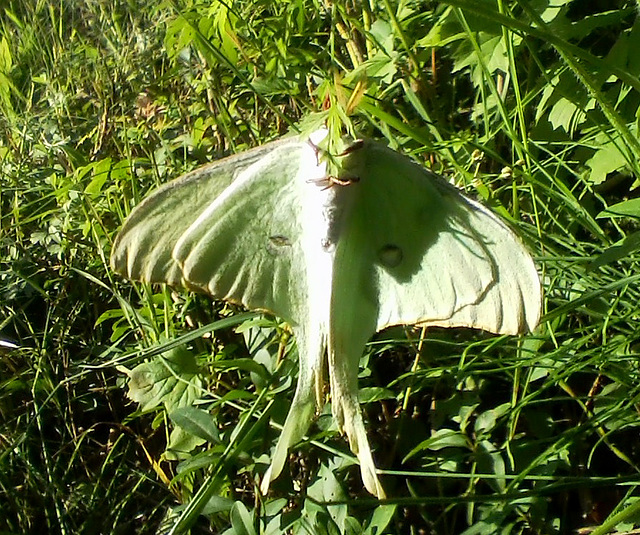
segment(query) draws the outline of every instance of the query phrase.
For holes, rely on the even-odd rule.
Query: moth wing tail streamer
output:
[[[329,366],[331,382],[331,410],[341,432],[348,436],[350,450],[356,455],[360,464],[360,474],[365,487],[370,493],[381,499],[385,499],[385,492],[376,473],[376,467],[367,435],[358,398],[357,377],[357,367],[354,374],[354,380],[347,379],[344,375],[347,371],[334,359],[347,357],[344,353],[333,354],[329,353]],[[350,367],[348,374],[352,372]]]
[[[357,399],[359,361],[367,341],[375,332],[392,325],[415,324],[474,327],[497,333],[519,333],[535,327],[540,316],[541,296],[539,279],[532,258],[514,233],[495,215],[406,158],[375,142],[366,140],[343,159],[343,170],[360,178],[359,182],[340,191],[346,208],[339,241],[336,249],[331,301],[329,348],[329,368],[334,416],[347,435],[352,448],[360,460],[363,479],[368,490],[379,497],[383,492],[377,478]]]
[[[322,332],[312,326],[310,331],[303,326],[293,328],[298,348],[299,358],[299,375],[295,393],[281,433],[279,437],[269,466],[263,477],[260,489],[263,496],[268,493],[270,483],[280,475],[286,461],[289,449],[302,439],[307,432],[322,404],[324,362],[326,358],[326,346]]]

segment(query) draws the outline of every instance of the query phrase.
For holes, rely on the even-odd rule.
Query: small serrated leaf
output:
[[[153,409],[163,404],[169,412],[183,406],[189,406],[199,397],[202,387],[202,382],[198,374],[198,369],[194,355],[182,345],[137,366],[131,371],[125,370],[129,378],[129,385],[128,397],[141,405],[141,410],[146,411]]]

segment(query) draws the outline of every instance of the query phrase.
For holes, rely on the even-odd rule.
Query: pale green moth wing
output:
[[[336,292],[336,297],[344,296],[348,303],[357,299],[375,303],[374,331],[396,324],[412,324],[471,327],[502,334],[517,334],[533,329],[538,323],[541,307],[541,294],[539,278],[531,256],[514,232],[488,209],[466,197],[442,179],[381,144],[366,139],[360,147],[350,152],[343,162],[343,171],[360,177],[360,181],[344,191],[344,203],[349,206],[335,262],[334,287],[353,288],[349,281],[341,282],[339,277],[351,277],[360,283],[355,296]],[[338,315],[343,308],[338,307],[331,312]]]
[[[162,282],[207,292],[216,297],[244,305],[248,308],[267,310],[290,322],[297,341],[300,371],[296,393],[262,487],[265,493],[271,480],[278,476],[285,462],[288,448],[302,438],[322,400],[323,388],[323,364],[326,353],[326,329],[330,291],[331,256],[323,252],[322,245],[325,241],[327,209],[333,196],[333,190],[319,188],[316,184],[326,177],[325,165],[320,159],[315,145],[297,138],[286,138],[203,167],[163,186],[138,205],[125,222],[114,244],[111,257],[112,268],[126,277],[147,282]],[[312,138],[318,142],[325,133],[321,132]]]
[[[352,449],[359,457],[363,479],[368,490],[379,496],[383,495],[375,470],[360,413],[357,395],[358,363],[367,342],[374,333],[390,325],[403,324],[474,327],[496,333],[515,334],[532,329],[537,325],[541,308],[541,290],[538,275],[531,257],[515,234],[496,216],[411,160],[375,142],[364,140],[342,160],[343,173],[360,179],[341,190],[340,201],[345,208],[334,260],[328,348],[333,411],[339,425],[346,432]]]
[[[303,265],[292,262],[292,258],[300,255],[299,222],[302,214],[295,210],[275,210],[273,202],[295,206],[300,205],[293,179],[300,170],[303,152],[312,148],[296,139],[283,139],[202,167],[161,187],[139,204],[127,219],[114,244],[111,256],[112,268],[129,279],[186,286],[255,309],[267,310],[294,324],[301,311],[295,307],[305,300],[296,287],[284,292],[291,279],[305,279],[306,275]]]

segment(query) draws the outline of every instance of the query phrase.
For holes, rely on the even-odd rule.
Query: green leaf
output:
[[[396,504],[389,504],[387,505],[380,505],[375,509],[370,521],[367,525],[362,535],[381,535],[384,531],[393,517],[395,513],[397,506]]]
[[[589,181],[594,184],[599,184],[605,181],[608,174],[622,169],[628,164],[627,160],[618,145],[623,142],[619,139],[617,144],[612,141],[607,141],[602,147],[598,149],[592,157],[586,161],[586,165],[591,169],[589,176]]]
[[[346,499],[346,495],[340,483],[336,477],[335,472],[339,467],[336,462],[331,461],[328,465],[323,464],[318,473],[318,478],[308,489],[308,493],[309,497],[319,502],[341,501]],[[346,524],[348,517],[348,505],[343,503],[343,504],[330,505],[326,506],[326,511],[334,524],[329,524],[329,528],[334,527],[338,528],[340,533],[348,533]],[[305,507],[310,504],[305,503]],[[329,532],[333,532],[330,528]]]
[[[206,442],[205,440],[187,431],[180,427],[174,427],[171,431],[166,449],[161,458],[171,461],[173,461],[189,459],[192,452],[199,446],[200,446]]]
[[[452,447],[469,449],[469,444],[468,439],[463,433],[446,429],[437,429],[429,439],[423,441],[415,447],[407,454],[403,460],[405,462],[421,451],[427,449],[437,451],[442,449]]]
[[[233,529],[233,533],[236,535],[256,535],[256,533],[253,522],[253,516],[242,502],[236,501],[231,509],[230,518]]]
[[[0,73],[4,74],[8,74],[12,68],[13,64],[11,53],[7,39],[4,36],[0,41]]]
[[[202,382],[198,374],[198,368],[194,355],[183,346],[173,349],[149,361],[137,366],[131,371],[125,370],[129,378],[129,398],[140,404],[141,411],[149,411],[163,404],[169,412],[181,407],[191,405],[195,400],[199,399],[202,388]]]
[[[385,399],[392,399],[395,397],[394,393],[390,390],[386,388],[380,387],[364,387],[359,390],[359,399],[361,403],[370,403],[378,401]]]
[[[214,495],[209,500],[205,506],[202,511],[202,515],[206,516],[225,511],[229,511],[233,506],[236,502],[235,502],[230,498]]]
[[[487,434],[493,431],[501,417],[508,413],[511,409],[511,403],[503,403],[503,404],[483,412],[478,415],[474,424],[474,429],[477,435],[482,436]]]
[[[633,217],[640,218],[640,199],[636,198],[620,202],[609,207],[599,213],[596,217],[600,218],[605,217],[617,218],[618,217]]]
[[[494,474],[500,476],[504,476],[506,471],[505,467],[505,463],[502,455],[492,443],[487,440],[485,440],[476,445],[476,455],[478,466],[478,470],[482,473]],[[488,484],[492,486],[496,492],[503,492],[505,488],[505,479],[502,477],[496,478],[487,478]]]
[[[629,235],[608,248],[587,267],[590,269],[596,269],[605,265],[611,264],[639,250],[640,250],[640,230]]]
[[[218,430],[211,415],[206,411],[190,406],[183,406],[177,408],[169,414],[170,419],[177,425],[186,431],[200,438],[213,443],[219,442],[219,435]]]
[[[109,176],[112,164],[112,158],[106,158],[89,165],[91,166],[93,172],[93,176],[90,182],[85,189],[85,193],[94,196],[100,194],[103,187]]]

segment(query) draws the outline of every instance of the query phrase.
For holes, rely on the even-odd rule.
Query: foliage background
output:
[[[596,534],[639,527],[639,444],[638,289],[638,133],[640,25],[635,1],[592,2],[535,0],[321,2],[309,0],[263,1],[7,0],[0,7],[0,340],[0,531],[67,533],[206,533],[568,533],[591,527]],[[275,138],[299,123],[326,121],[387,142],[477,196],[513,224],[536,257],[544,286],[546,315],[536,333],[517,339],[466,331],[394,329],[377,335],[363,359],[360,383],[370,437],[389,499],[381,505],[363,491],[353,458],[325,410],[267,498],[256,492],[296,383],[296,353],[284,325],[187,293],[117,280],[107,266],[112,239],[127,213],[152,188],[201,164]]]

